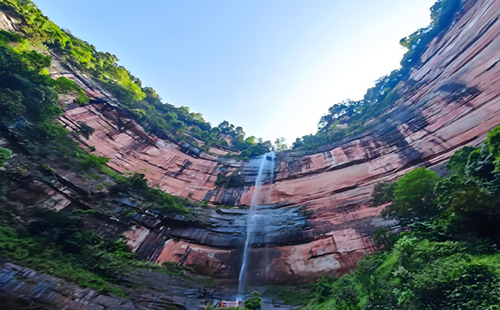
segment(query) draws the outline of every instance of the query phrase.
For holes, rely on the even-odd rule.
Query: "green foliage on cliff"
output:
[[[0,147],[0,167],[4,166],[4,165],[9,158],[10,160],[11,154],[12,156],[12,151],[9,149]]]
[[[152,188],[147,185],[147,180],[144,174],[135,173],[128,176],[116,176],[114,180],[118,183],[117,187],[124,187],[129,189],[133,192],[141,195],[146,201],[152,205],[152,208],[156,209],[165,213],[183,214],[187,214],[190,212],[186,208],[187,205],[193,204],[185,199],[176,197],[157,189]]]
[[[69,49],[72,55],[77,55],[73,60],[90,66],[93,61],[85,62],[80,57],[89,58],[83,53],[79,53],[75,46],[83,47],[80,41],[61,31],[51,22],[29,1],[0,1],[0,9],[14,10],[29,26],[23,28],[24,36],[0,30],[0,111],[0,124],[17,134],[19,140],[33,153],[58,162],[66,162],[69,168],[77,173],[100,174],[107,174],[123,184],[129,184],[135,178],[126,178],[108,168],[109,159],[91,154],[81,149],[76,142],[80,139],[79,134],[87,139],[92,135],[94,129],[83,122],[78,123],[79,128],[78,132],[70,132],[54,119],[63,112],[62,106],[57,102],[59,94],[75,94],[79,104],[87,103],[89,99],[76,83],[64,77],[60,77],[55,80],[43,72],[51,63],[51,57],[40,53],[40,47],[33,48],[39,43],[43,43],[52,48]],[[188,212],[184,207],[187,202],[147,186],[139,188],[149,200],[157,204],[159,209],[163,211],[183,213]]]
[[[89,98],[86,95],[81,87],[79,86],[73,81],[65,77],[60,77],[55,80],[54,81],[54,85],[56,89],[60,93],[66,94],[71,93],[76,93],[77,101],[78,104],[85,104],[89,102]]]
[[[0,116],[0,121],[12,125],[16,122],[28,132],[31,137],[38,142],[42,142],[48,139],[53,139],[58,136],[68,133],[61,125],[53,122],[54,118],[63,112],[57,101],[59,93],[77,92],[78,103],[85,103],[88,99],[80,87],[70,80],[63,78],[54,80],[42,71],[49,66],[52,58],[36,51],[18,35],[3,31],[0,34],[0,108],[3,112]]]
[[[14,262],[62,278],[80,285],[121,296],[125,296],[126,292],[115,285],[123,284],[121,279],[129,274],[135,269],[148,269],[168,274],[177,278],[190,279],[185,274],[189,269],[170,262],[163,265],[157,265],[151,262],[137,260],[124,240],[102,239],[93,231],[88,229],[87,218],[92,215],[93,211],[56,212],[51,210],[38,209],[34,219],[13,227],[11,219],[4,212],[0,212],[0,258],[8,258]]]
[[[451,171],[447,177],[440,178],[432,171],[422,168],[413,170],[394,183],[384,183],[375,187],[372,198],[372,205],[390,204],[383,213],[389,218],[394,219],[407,226],[407,230],[399,235],[381,227],[374,233],[373,240],[383,249],[358,262],[358,268],[354,273],[337,280],[323,277],[316,283],[316,297],[305,309],[489,309],[496,309],[500,303],[500,201],[500,184],[499,163],[494,160],[500,126],[491,130],[483,148],[464,147],[449,159],[448,167]]]
[[[400,43],[407,51],[401,61],[401,68],[393,71],[389,75],[381,77],[375,82],[375,86],[368,89],[362,100],[352,100],[348,99],[334,105],[328,109],[328,113],[322,116],[318,124],[318,129],[316,133],[297,138],[293,145],[293,149],[301,149],[309,151],[316,151],[319,147],[340,141],[349,136],[360,134],[369,130],[376,124],[384,121],[383,113],[405,95],[398,85],[402,82],[408,81],[410,71],[414,68],[418,68],[422,61],[421,57],[431,41],[443,34],[451,25],[457,13],[461,10],[463,2],[459,0],[438,0],[431,8],[431,21],[430,25],[415,32],[409,36],[401,39]]]
[[[401,62],[402,67],[401,71],[406,77],[411,69],[421,63],[421,57],[430,42],[449,28],[455,17],[455,15],[461,8],[461,0],[438,0],[431,8],[431,23],[429,26],[420,29],[408,36],[400,40],[400,44],[407,49],[407,50]]]
[[[260,155],[269,151],[272,146],[271,142],[256,141],[255,137],[245,137],[244,130],[225,121],[216,127],[205,121],[200,113],[191,112],[188,107],[176,107],[162,101],[153,88],[143,86],[141,80],[134,76],[122,66],[118,64],[118,58],[111,53],[98,51],[94,46],[72,35],[69,31],[61,29],[51,21],[29,0],[0,0],[0,9],[7,11],[22,20],[22,35],[0,32],[0,39],[11,41],[23,41],[25,46],[30,46],[53,52],[65,61],[79,70],[87,73],[102,83],[119,101],[121,106],[126,109],[135,120],[147,130],[161,137],[188,142],[195,146],[207,151],[213,146],[227,147],[235,151],[241,151],[243,159]],[[78,103],[87,103],[89,99],[76,84],[65,78],[59,78],[55,83],[58,90],[63,93],[76,92]],[[38,62],[40,69],[50,65],[50,57],[44,55],[43,62]],[[26,53],[25,58],[33,57],[35,62],[41,54],[31,51]]]
[[[120,296],[124,295],[123,291],[111,283],[119,276],[127,274],[131,269],[130,261],[133,257],[124,241],[116,241],[109,239],[101,239],[92,231],[86,230],[85,218],[90,214],[88,212],[78,211],[73,213],[49,211],[45,210],[38,214],[38,219],[33,221],[26,227],[21,226],[16,229],[10,226],[1,219],[0,228],[0,255],[9,258],[17,263],[23,264],[40,271],[44,271],[56,276],[76,283],[76,284],[110,292]]]

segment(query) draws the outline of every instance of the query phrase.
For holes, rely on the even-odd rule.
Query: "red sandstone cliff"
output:
[[[366,252],[375,250],[369,235],[376,226],[395,224],[379,218],[380,208],[369,208],[367,204],[373,185],[383,180],[393,180],[416,167],[423,166],[438,170],[456,150],[464,145],[479,145],[488,131],[500,123],[500,0],[479,0],[467,2],[461,14],[447,32],[437,37],[428,47],[422,58],[422,64],[412,71],[409,82],[398,86],[407,94],[385,113],[369,132],[346,139],[317,154],[302,156],[292,152],[277,155],[276,184],[264,188],[267,194],[261,203],[273,205],[265,209],[270,220],[265,224],[274,230],[261,230],[262,241],[257,243],[251,253],[252,269],[256,278],[266,282],[312,279],[323,273],[350,270]],[[237,189],[216,189],[214,183],[220,168],[228,165],[207,154],[196,156],[189,155],[174,143],[160,139],[147,133],[116,106],[109,104],[93,104],[68,110],[60,121],[75,129],[80,120],[95,128],[95,132],[86,143],[96,147],[96,154],[110,158],[110,167],[120,172],[131,171],[145,174],[149,184],[174,195],[221,204],[249,205],[254,188],[250,186]],[[209,210],[203,213],[205,226],[163,222],[144,228],[123,231],[133,249],[146,258],[160,262],[171,260],[192,266],[199,272],[216,276],[235,278],[240,264],[245,210]],[[110,103],[117,102],[110,93],[89,78],[73,70],[55,58],[51,70],[54,77],[64,75],[76,81],[93,98],[107,97]],[[230,169],[235,170],[238,165],[232,165]]]
[[[410,83],[400,86],[409,93],[385,114],[386,120],[364,135],[343,141],[330,149],[320,153],[298,158],[292,154],[277,156],[280,160],[276,182],[269,190],[270,197],[265,203],[287,204],[286,208],[299,205],[306,206],[311,215],[307,220],[306,229],[287,245],[277,245],[269,249],[254,249],[256,258],[262,250],[272,252],[272,269],[265,275],[274,279],[305,278],[320,273],[351,268],[358,258],[373,247],[368,236],[374,227],[381,224],[382,220],[377,217],[381,209],[368,208],[366,203],[374,185],[381,180],[393,180],[416,167],[423,166],[438,169],[456,150],[464,145],[478,145],[483,141],[488,131],[500,123],[500,5],[500,1],[486,0],[466,2],[463,12],[449,30],[435,39],[429,46],[422,58],[422,65],[411,72]],[[249,204],[252,192],[251,188],[241,193],[240,198],[241,204]],[[198,249],[198,256],[203,255],[208,250]]]

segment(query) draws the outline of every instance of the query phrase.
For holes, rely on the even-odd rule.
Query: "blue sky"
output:
[[[118,56],[120,63],[142,80],[143,85],[155,88],[164,101],[179,106],[187,106],[194,112],[201,112],[214,126],[225,120],[243,127],[246,133],[274,141],[277,137],[285,137],[290,145],[297,137],[316,131],[318,121],[331,105],[347,98],[360,99],[375,80],[397,68],[404,51],[398,44],[400,39],[429,24],[429,9],[435,0],[358,0],[352,1],[318,0],[146,0],[141,2],[126,0],[88,0],[84,1],[34,0],[44,13],[61,27],[68,29],[76,36],[94,45],[99,50],[108,51]]]

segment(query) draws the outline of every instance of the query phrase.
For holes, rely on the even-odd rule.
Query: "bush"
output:
[[[94,133],[95,129],[84,122],[79,121],[81,122],[78,122],[79,127],[80,125],[79,132],[84,138],[88,140],[93,133]],[[94,149],[95,151],[95,146]],[[90,147],[89,148],[90,150]]]
[[[332,277],[326,275],[322,275],[316,283],[314,289],[315,293],[315,297],[317,298],[319,302],[323,302],[330,298],[332,295],[333,291],[332,284],[334,280]]]
[[[0,147],[0,167],[4,166],[4,165],[9,158],[10,160],[11,154],[12,156],[12,151],[9,149]]]
[[[244,303],[245,307],[245,309],[252,310],[254,310],[261,309],[262,305],[260,294],[257,292],[256,291],[252,292],[252,294],[253,297],[247,298]]]
[[[468,161],[469,155],[474,151],[478,149],[470,146],[466,146],[461,149],[455,152],[455,154],[450,157],[446,166],[449,170],[458,174],[462,174],[465,173],[465,169]]]
[[[73,81],[65,77],[60,77],[53,81],[55,88],[59,91],[57,92],[66,94],[71,93],[75,93],[76,95],[76,100],[78,104],[84,104],[88,103],[90,99],[88,98],[81,87]]]
[[[113,281],[119,276],[128,274],[133,264],[131,260],[134,256],[124,241],[99,238],[93,231],[87,230],[86,219],[92,212],[86,211],[76,211],[72,213],[43,210],[38,214],[38,219],[29,223],[26,229],[21,228],[17,229],[0,225],[0,252],[2,256],[7,256],[17,263],[25,264],[36,270],[41,270],[74,282],[80,285],[92,287],[99,290],[105,290],[122,296],[124,292],[108,282]]]

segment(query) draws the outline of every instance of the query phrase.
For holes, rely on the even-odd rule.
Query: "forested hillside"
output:
[[[150,208],[171,216],[182,214],[189,216],[199,204],[167,194],[162,191],[148,187],[143,175],[138,174],[122,175],[106,166],[109,159],[91,154],[96,148],[83,149],[79,143],[90,137],[95,129],[82,123],[78,132],[70,132],[55,119],[64,112],[66,105],[60,98],[70,96],[77,105],[89,103],[89,99],[76,83],[64,77],[53,79],[46,69],[52,63],[49,51],[62,54],[74,65],[96,76],[128,104],[130,108],[139,106],[152,90],[139,88],[139,82],[122,67],[116,65],[116,59],[110,55],[97,52],[90,46],[62,31],[50,21],[29,1],[11,2],[2,1],[1,9],[9,11],[23,20],[21,31],[16,33],[0,30],[0,143],[8,148],[0,147],[0,213],[0,251],[3,258],[54,274],[82,285],[123,295],[124,291],[111,284],[131,270],[142,266],[157,267],[140,262],[123,240],[102,239],[93,231],[88,230],[87,218],[96,212],[91,210],[59,213],[36,202],[42,197],[58,194],[58,188],[64,180],[50,164],[55,163],[61,164],[87,182],[91,180],[99,182],[98,188],[103,192],[134,192],[135,197],[148,202]],[[91,209],[89,205],[99,205],[103,196],[80,191],[74,198],[69,190],[67,196],[84,209]],[[28,184],[39,184],[56,192],[35,191],[35,197],[17,197],[14,191],[25,189]],[[175,266],[169,269],[158,266],[159,270],[169,273],[179,269]],[[124,221],[130,221],[135,212],[123,214]]]

